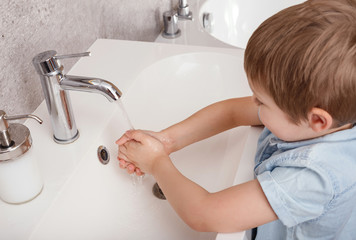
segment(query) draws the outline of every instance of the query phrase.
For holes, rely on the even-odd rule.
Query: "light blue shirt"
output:
[[[259,139],[256,158],[255,174],[271,206],[279,219],[273,222],[258,227],[257,240],[283,240],[287,239],[316,240],[338,239],[347,240],[356,239],[356,127],[340,131],[317,138],[298,142],[285,142],[277,138],[265,127]]]

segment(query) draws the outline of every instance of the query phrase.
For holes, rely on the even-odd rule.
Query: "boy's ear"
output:
[[[314,107],[315,108],[312,108],[308,115],[308,119],[309,125],[315,132],[319,132],[330,129],[332,127],[333,123],[333,119],[329,113],[323,109]]]

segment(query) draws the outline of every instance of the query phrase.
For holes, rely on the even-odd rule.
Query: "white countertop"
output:
[[[13,205],[0,201],[0,239],[29,239],[34,230],[78,165],[81,158],[92,138],[97,137],[98,133],[91,126],[97,122],[105,121],[105,117],[100,116],[96,119],[85,119],[76,113],[76,109],[80,107],[75,105],[73,100],[73,109],[81,136],[76,142],[68,145],[58,145],[52,139],[52,132],[45,102],[41,103],[34,113],[43,119],[44,123],[40,125],[34,121],[29,120],[24,123],[30,129],[33,141],[33,148],[34,154],[37,158],[44,181],[44,188],[41,194],[34,200],[25,204]],[[72,75],[77,75],[97,77],[113,82],[125,94],[139,73],[156,61],[173,55],[195,52],[216,52],[243,56],[243,51],[238,49],[217,48],[175,45],[160,43],[154,43],[98,39],[89,49],[93,56],[80,59],[68,73]],[[254,154],[255,143],[259,130],[252,130],[251,137],[247,142],[246,159],[246,168],[239,168],[239,173],[235,180],[235,184],[245,181],[252,178],[251,153]],[[71,92],[71,96],[74,95],[74,100],[79,98],[83,101],[92,98],[92,94]],[[105,105],[101,111],[105,111],[111,108]],[[222,236],[217,239],[227,239]]]

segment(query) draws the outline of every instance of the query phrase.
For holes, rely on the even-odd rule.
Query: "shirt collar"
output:
[[[325,142],[334,142],[343,141],[356,140],[356,125],[354,124],[352,128],[339,131],[335,132],[319,137],[311,139],[299,141],[291,142],[287,142],[282,140],[278,138],[272,133],[272,135],[269,141],[271,145],[277,145],[278,150],[279,149],[291,149],[305,146],[318,143]]]

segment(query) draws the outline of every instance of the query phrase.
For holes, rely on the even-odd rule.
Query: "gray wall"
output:
[[[43,96],[39,78],[34,69],[31,61],[34,56],[42,51],[54,49],[60,54],[75,53],[85,51],[98,38],[103,38],[148,41],[154,41],[158,35],[161,28],[161,18],[163,12],[169,10],[177,4],[178,0],[60,0],[56,1],[46,0],[0,0],[0,47],[1,51],[0,58],[0,110],[4,110],[9,114],[32,113],[43,100]],[[76,60],[66,61],[66,70],[70,69]]]

